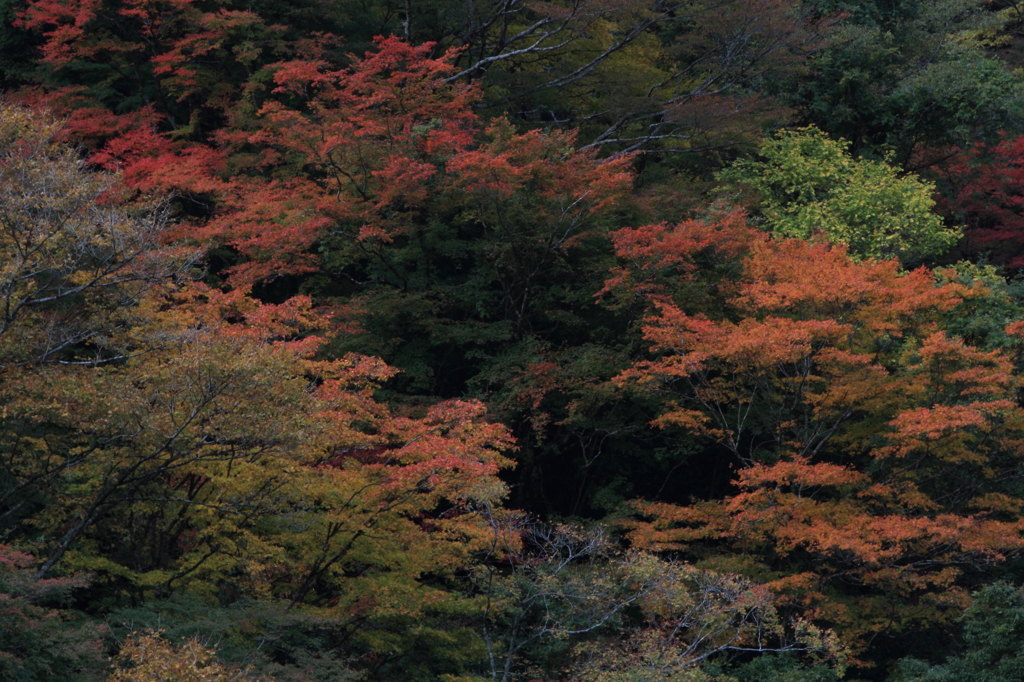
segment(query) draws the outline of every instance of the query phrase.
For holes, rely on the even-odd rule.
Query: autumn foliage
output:
[[[844,249],[794,240],[755,241],[742,260],[742,272],[723,296],[720,317],[688,313],[665,295],[652,295],[653,311],[643,330],[657,358],[636,364],[617,380],[637,389],[664,392],[666,407],[653,423],[662,428],[681,428],[717,444],[736,469],[735,490],[725,499],[682,506],[646,501],[635,506],[648,521],[637,522],[630,534],[634,544],[657,550],[678,549],[721,556],[714,565],[752,569],[809,611],[859,637],[921,618],[933,618],[962,598],[957,586],[963,574],[995,563],[1021,550],[1024,530],[1012,481],[1018,466],[1022,420],[1012,359],[997,351],[980,350],[948,336],[936,325],[942,312],[985,292],[955,284],[940,285],[929,270],[902,272],[895,261],[851,262]],[[619,242],[622,256],[634,257],[640,243],[675,243],[659,228],[630,232]],[[683,266],[702,245],[695,239],[675,256]],[[661,262],[640,262],[633,280]],[[694,228],[686,223],[675,229],[684,234]]]
[[[408,608],[439,598],[414,586],[423,573],[459,569],[488,530],[479,509],[499,505],[506,488],[496,477],[512,444],[505,427],[485,422],[483,405],[473,401],[443,401],[419,416],[399,416],[373,399],[373,390],[394,372],[377,359],[353,355],[327,361],[316,357],[330,318],[314,310],[308,298],[295,297],[280,305],[263,304],[238,290],[225,292],[195,281],[178,249],[163,250],[146,222],[126,236],[130,213],[90,185],[104,176],[84,176],[80,181],[86,195],[64,194],[54,180],[83,172],[79,160],[51,140],[27,136],[41,121],[24,110],[6,108],[5,132],[27,131],[3,170],[21,175],[4,189],[22,191],[32,222],[10,209],[5,213],[7,244],[15,255],[6,271],[8,300],[2,360],[4,505],[8,526],[34,529],[24,540],[40,559],[33,572],[42,580],[53,571],[86,570],[98,581],[130,572],[133,588],[167,593],[184,587],[201,593],[224,589],[227,574],[235,594],[367,613],[401,600]],[[338,460],[333,452],[384,447],[386,458]],[[447,515],[426,522],[441,509]]]
[[[1010,276],[1018,263],[1021,130],[992,135],[1024,103],[1024,81],[997,63],[1019,21],[1006,8],[968,3],[781,2],[501,1],[29,0],[0,4],[0,77],[11,83],[0,110],[0,675],[16,679],[480,682],[689,680],[734,682],[933,679],[982,654],[954,651],[960,616],[988,618],[993,594],[1016,595],[1024,546],[1023,292]],[[996,640],[968,636],[964,645],[988,652]]]
[[[941,209],[953,220],[964,223],[967,229],[967,249],[986,254],[989,260],[1015,269],[1024,265],[1020,252],[1021,232],[1023,228],[1020,189],[1022,180],[1021,159],[1024,143],[1020,137],[1004,138],[992,146],[979,143],[972,148],[952,150],[951,158],[933,171],[942,185]]]

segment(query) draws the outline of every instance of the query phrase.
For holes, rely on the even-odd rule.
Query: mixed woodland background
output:
[[[510,682],[532,680],[579,682],[991,682],[1024,679],[1024,7],[1000,0],[0,0],[0,677],[6,680]]]

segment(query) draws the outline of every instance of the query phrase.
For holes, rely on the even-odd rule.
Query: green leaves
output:
[[[998,682],[1020,679],[1024,674],[1024,592],[1006,583],[997,583],[983,589],[974,595],[975,601],[964,613],[964,651],[960,655],[949,657],[944,664],[929,666],[925,661],[903,658],[895,679],[899,682]]]
[[[764,143],[761,149],[762,161],[740,161],[720,175],[722,179],[751,187],[760,195],[765,229],[778,236],[823,241],[847,246],[851,255],[858,258],[899,258],[904,261],[937,255],[951,247],[959,236],[959,231],[945,227],[940,217],[932,212],[934,186],[911,175],[901,176],[897,169],[878,161],[851,158],[843,141],[835,142],[813,127],[785,132]]]

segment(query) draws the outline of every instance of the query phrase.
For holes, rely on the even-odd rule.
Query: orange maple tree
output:
[[[715,558],[711,564],[755,574],[812,614],[843,629],[855,638],[942,618],[945,608],[965,600],[960,580],[970,569],[988,566],[1024,548],[1024,525],[1015,491],[1020,466],[1024,413],[1015,400],[1020,383],[1009,356],[983,351],[948,336],[939,326],[942,314],[966,298],[986,295],[982,287],[940,283],[926,268],[904,273],[896,261],[851,261],[843,249],[791,240],[747,240],[739,275],[720,288],[718,315],[690,314],[664,288],[645,292],[653,307],[643,329],[657,357],[638,363],[617,379],[625,385],[664,393],[664,409],[654,424],[664,428],[682,428],[717,446],[735,472],[735,492],[724,499],[681,506],[653,501],[635,503],[644,520],[635,522],[630,536],[635,545],[658,550],[681,550]],[[727,230],[726,247],[748,232],[736,222],[627,230],[617,236],[620,254],[635,263],[615,274],[611,287],[635,287],[669,265],[688,276],[696,256],[707,248],[701,231]],[[645,256],[658,242],[682,247]]]

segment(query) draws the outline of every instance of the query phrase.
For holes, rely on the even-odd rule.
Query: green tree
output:
[[[922,660],[906,658],[901,661],[895,679],[901,682],[1004,682],[1024,678],[1024,591],[1007,583],[998,583],[984,588],[974,595],[974,603],[965,611],[963,619],[963,651],[957,655],[949,657],[944,664],[930,665]]]
[[[904,261],[940,254],[955,243],[959,231],[944,227],[940,217],[932,212],[934,186],[912,175],[901,176],[898,169],[882,162],[852,158],[847,150],[848,142],[833,140],[813,127],[780,133],[762,145],[760,161],[740,161],[721,174],[720,178],[753,188],[760,198],[759,208],[766,229],[777,236],[847,245],[850,255],[859,258],[881,258],[898,257]]]
[[[801,112],[801,120],[816,125],[833,137],[847,138],[855,156],[893,154],[894,163],[907,168],[920,168],[943,158],[949,145],[970,146],[980,138],[995,139],[998,132],[1018,130],[1024,97],[1020,75],[1001,62],[990,47],[1006,37],[1001,18],[988,4],[977,0],[820,0],[814,3],[823,14],[845,13],[847,17],[833,43],[818,55],[810,69],[779,88],[793,93],[788,101]]]

